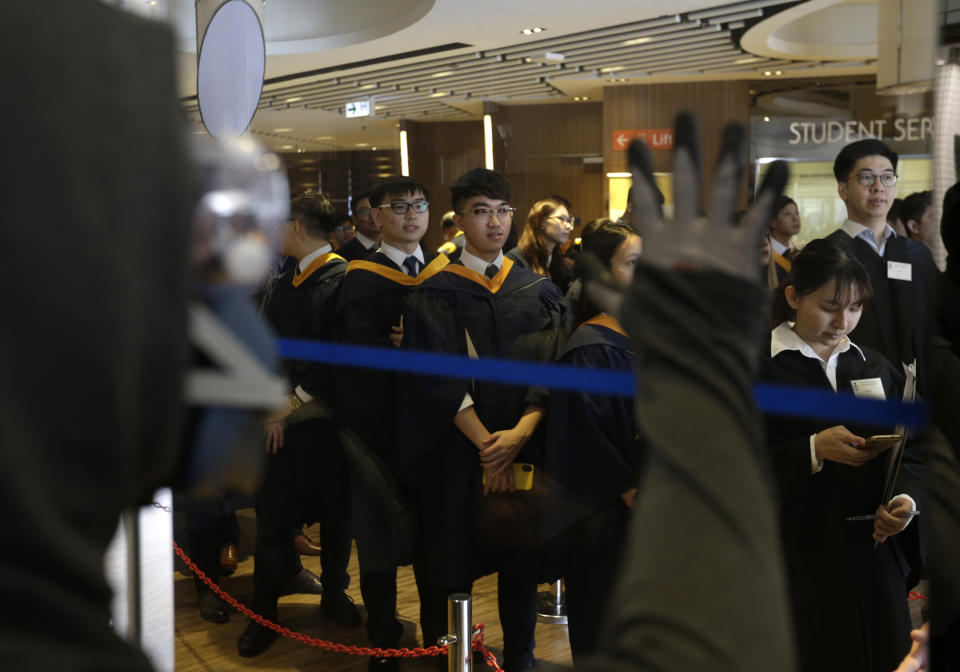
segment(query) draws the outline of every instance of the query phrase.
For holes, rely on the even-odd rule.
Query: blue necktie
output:
[[[485,274],[487,277],[492,279],[499,272],[499,268],[494,264],[489,264],[485,270]]]
[[[405,258],[403,262],[403,266],[407,269],[407,273],[412,277],[417,277],[418,260],[414,255],[410,255]]]

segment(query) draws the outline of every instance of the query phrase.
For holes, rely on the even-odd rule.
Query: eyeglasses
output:
[[[345,232],[354,231],[356,227],[353,225],[340,225],[336,227],[337,232],[338,231]]]
[[[390,208],[395,214],[406,214],[411,207],[416,214],[427,212],[429,205],[428,201],[422,200],[412,202],[400,201],[394,201],[389,204],[385,204],[377,206],[378,209]]]
[[[574,221],[572,217],[566,216],[558,216],[552,215],[546,218],[548,220],[554,220],[559,221],[565,228],[573,230],[574,226]]]
[[[873,187],[879,179],[881,185],[885,187],[892,187],[896,185],[898,180],[898,175],[891,173],[886,173],[878,174],[870,172],[862,172],[855,176],[858,183],[865,187]]]
[[[356,214],[365,216],[370,214],[371,212],[371,208],[367,207],[360,207],[355,210]]]
[[[484,207],[477,207],[469,210],[475,218],[482,219],[489,221],[495,216],[501,221],[510,221],[517,209],[510,207],[502,207],[496,210]],[[460,211],[460,214],[464,214],[469,211]]]

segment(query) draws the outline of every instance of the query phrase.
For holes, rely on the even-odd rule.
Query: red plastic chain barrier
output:
[[[928,596],[911,590],[908,594],[909,599],[916,600],[929,600]]]
[[[447,646],[437,646],[409,648],[383,648],[361,647],[332,642],[311,637],[289,629],[271,621],[256,613],[230,595],[214,582],[196,565],[179,545],[173,542],[174,551],[194,574],[219,597],[236,610],[263,626],[275,631],[280,635],[319,649],[359,656],[392,657],[411,658],[443,655],[447,653]],[[502,668],[497,664],[495,655],[484,646],[484,623],[477,623],[474,628],[474,635],[472,643],[472,650],[480,652],[488,666],[497,672],[503,672]],[[158,502],[152,502],[155,507],[171,513],[170,508]]]

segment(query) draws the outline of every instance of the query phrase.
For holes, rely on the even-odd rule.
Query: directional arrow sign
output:
[[[615,151],[625,151],[633,139],[637,137],[645,141],[648,146],[652,149],[669,149],[673,147],[673,129],[619,129],[613,131],[612,142],[612,149]]]
[[[347,103],[345,107],[345,116],[348,118],[370,116],[370,100],[364,100],[362,101],[356,101]]]

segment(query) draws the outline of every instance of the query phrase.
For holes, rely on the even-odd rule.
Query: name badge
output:
[[[912,266],[910,263],[906,263],[893,261],[888,261],[887,265],[888,269],[888,279],[892,279],[906,281],[912,281]]]
[[[857,398],[866,399],[886,400],[881,378],[866,378],[868,379],[851,380],[852,391]]]

